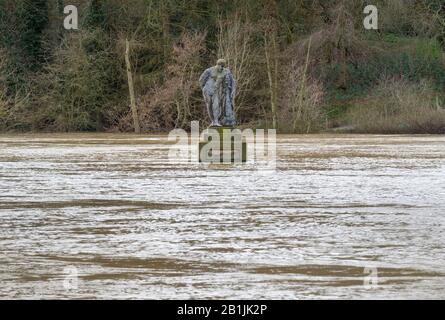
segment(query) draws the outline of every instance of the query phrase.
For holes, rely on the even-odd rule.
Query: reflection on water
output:
[[[0,136],[0,298],[267,298],[378,298],[445,298],[445,136],[277,136],[278,164],[275,174],[261,175],[250,165],[204,167],[199,164],[174,164],[167,161],[168,147],[166,136],[95,135],[72,134],[68,135],[36,135]],[[377,271],[376,286],[364,286],[365,267]],[[75,286],[66,285],[73,275],[72,269],[79,275]]]

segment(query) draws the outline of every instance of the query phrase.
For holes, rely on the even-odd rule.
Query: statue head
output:
[[[217,62],[217,66],[216,64],[217,70],[221,72],[224,68],[226,65],[226,60],[224,59],[218,59]]]

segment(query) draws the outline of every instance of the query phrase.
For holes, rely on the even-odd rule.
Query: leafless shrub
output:
[[[4,51],[0,49],[0,110],[4,109],[7,101],[6,92],[6,83],[5,85],[7,75],[6,74],[6,55]],[[1,117],[1,110],[0,112],[0,119]]]
[[[218,41],[218,58],[224,58],[227,62],[237,82],[234,110],[236,112],[244,106],[246,95],[251,87],[255,75],[251,72],[254,59],[254,51],[252,45],[253,25],[247,21],[244,21],[240,13],[235,13],[234,15],[224,20],[220,16],[218,23],[219,28]]]
[[[388,1],[384,1],[379,7],[379,28],[385,32],[415,36],[421,35],[430,37],[443,32],[443,26],[441,17],[432,5],[433,1],[417,0],[392,0]]]
[[[9,115],[9,108],[11,104],[7,96],[6,95],[6,91],[4,87],[0,83],[0,128],[5,126],[5,124]]]
[[[312,65],[331,63],[344,63],[356,60],[368,54],[370,49],[365,42],[361,40],[360,34],[355,25],[355,18],[347,2],[341,2],[328,12],[331,23],[323,25],[320,29],[301,41],[296,42],[294,46],[290,48],[294,55],[302,60],[305,58],[308,48],[310,38],[311,53],[312,57],[311,62]]]
[[[440,106],[439,98],[428,82],[424,80],[419,83],[414,83],[401,78],[390,78],[381,80],[381,81],[370,95],[358,105],[351,109],[347,116],[348,122],[354,127],[353,131],[357,132],[372,133],[445,133],[445,110]]]
[[[205,34],[201,33],[192,34],[188,33],[184,33],[179,42],[173,48],[172,62],[166,67],[166,76],[164,82],[153,87],[145,94],[139,97],[137,104],[141,122],[141,127],[143,131],[163,131],[178,127],[187,128],[188,122],[194,119],[203,119],[202,112],[203,109],[201,99],[196,98],[199,93],[199,85],[197,81],[201,67],[200,64],[200,56],[204,46]],[[120,130],[128,131],[131,126],[131,118],[128,114],[120,121],[119,126]]]
[[[7,66],[8,62],[8,58],[4,50],[0,49],[0,130],[10,130],[19,129],[23,124],[23,115],[26,115],[29,102],[29,93],[25,93],[21,91],[15,93],[11,96],[7,91],[6,81],[9,76],[13,76],[14,71],[8,70]]]
[[[307,73],[307,69],[309,62],[309,51],[308,51],[306,63],[302,65],[298,59],[293,60],[284,75],[284,82],[282,82],[283,90],[281,105],[280,123],[283,131],[297,132],[302,133],[308,133],[319,129],[322,121],[322,112],[321,107],[324,94],[324,90],[322,84],[312,76]]]
[[[105,121],[112,109],[108,106],[118,104],[122,107],[121,92],[123,80],[124,69],[121,65],[113,42],[105,32],[98,29],[93,31],[85,30],[73,33],[66,37],[52,54],[51,61],[38,76],[40,81],[35,81],[35,95],[38,99],[35,104],[34,122],[37,127],[41,127],[49,130],[64,131],[102,130],[108,127],[109,123]]]
[[[327,11],[330,22],[323,25],[316,31],[301,40],[296,42],[287,49],[285,57],[297,61],[299,65],[305,65],[307,52],[310,50],[311,57],[307,69],[307,74],[316,79],[323,81],[329,75],[330,69],[326,66],[336,66],[338,72],[333,83],[337,88],[346,89],[352,76],[348,69],[348,64],[355,64],[359,61],[363,61],[365,57],[374,53],[377,49],[371,48],[366,41],[363,40],[359,30],[358,30],[353,12],[355,9],[351,2],[341,1],[335,6]],[[283,62],[286,64],[292,64],[292,62]]]

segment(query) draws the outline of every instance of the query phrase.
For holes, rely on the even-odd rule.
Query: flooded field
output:
[[[66,135],[0,135],[0,298],[38,299],[65,298],[196,299],[276,299],[329,298],[346,299],[445,298],[445,136],[391,136],[347,135],[277,136],[277,169],[273,174],[262,174],[251,165],[219,166],[169,162],[167,137],[100,134],[70,134]]]

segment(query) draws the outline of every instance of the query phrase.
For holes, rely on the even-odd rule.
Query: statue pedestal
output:
[[[199,143],[199,162],[206,163],[224,164],[243,163],[247,162],[247,143],[241,134],[241,130],[237,130],[233,127],[221,126],[223,127],[210,127],[203,132],[204,138]]]

